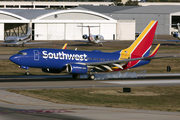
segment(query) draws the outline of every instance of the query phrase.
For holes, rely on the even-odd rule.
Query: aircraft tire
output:
[[[80,75],[78,74],[74,74],[71,76],[75,79],[79,79],[80,77]]]
[[[29,71],[27,71],[26,70],[25,75],[29,75]]]
[[[88,74],[88,79],[90,80],[94,80],[95,79],[95,75],[90,74],[89,76]]]
[[[99,46],[102,47],[104,45],[101,43],[99,43]]]

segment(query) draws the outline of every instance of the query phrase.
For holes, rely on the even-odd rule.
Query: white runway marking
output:
[[[149,81],[99,81],[105,83],[119,84],[173,84],[180,83],[180,80],[152,80],[154,81],[151,80]]]

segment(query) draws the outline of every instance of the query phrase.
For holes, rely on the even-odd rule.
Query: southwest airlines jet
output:
[[[88,51],[71,50],[63,49],[40,48],[25,49],[14,55],[10,57],[11,61],[17,64],[22,68],[27,69],[27,74],[28,72],[29,67],[37,68],[41,68],[43,72],[55,73],[59,73],[66,70],[68,73],[72,74],[73,79],[74,78],[79,78],[80,74],[89,74],[88,78],[94,81],[95,77],[93,73],[98,72],[108,72],[124,70],[133,68],[141,66],[150,63],[151,59],[161,58],[159,57],[154,57],[157,52],[160,45],[160,44],[156,47],[152,53],[150,55],[150,51],[156,29],[158,22],[159,21],[151,21],[149,24],[129,48],[118,51],[112,53],[102,52],[98,50]]]

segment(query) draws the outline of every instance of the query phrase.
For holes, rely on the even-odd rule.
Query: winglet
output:
[[[149,57],[154,57],[158,50],[160,46],[160,44],[158,44]]]
[[[63,47],[62,48],[62,49],[66,49],[67,45],[67,43],[65,43]]]

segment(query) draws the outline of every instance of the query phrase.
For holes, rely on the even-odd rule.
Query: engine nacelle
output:
[[[61,70],[60,69],[56,69],[46,68],[42,68],[42,71],[48,73],[61,73]]]
[[[82,37],[83,39],[87,39],[88,37],[85,33]]]
[[[173,37],[178,38],[178,33],[174,33],[173,36]]]
[[[67,72],[70,73],[82,74],[86,74],[88,71],[88,70],[87,66],[79,64],[68,64],[66,68]]]
[[[98,40],[104,40],[104,37],[101,35],[97,35],[94,37]]]

